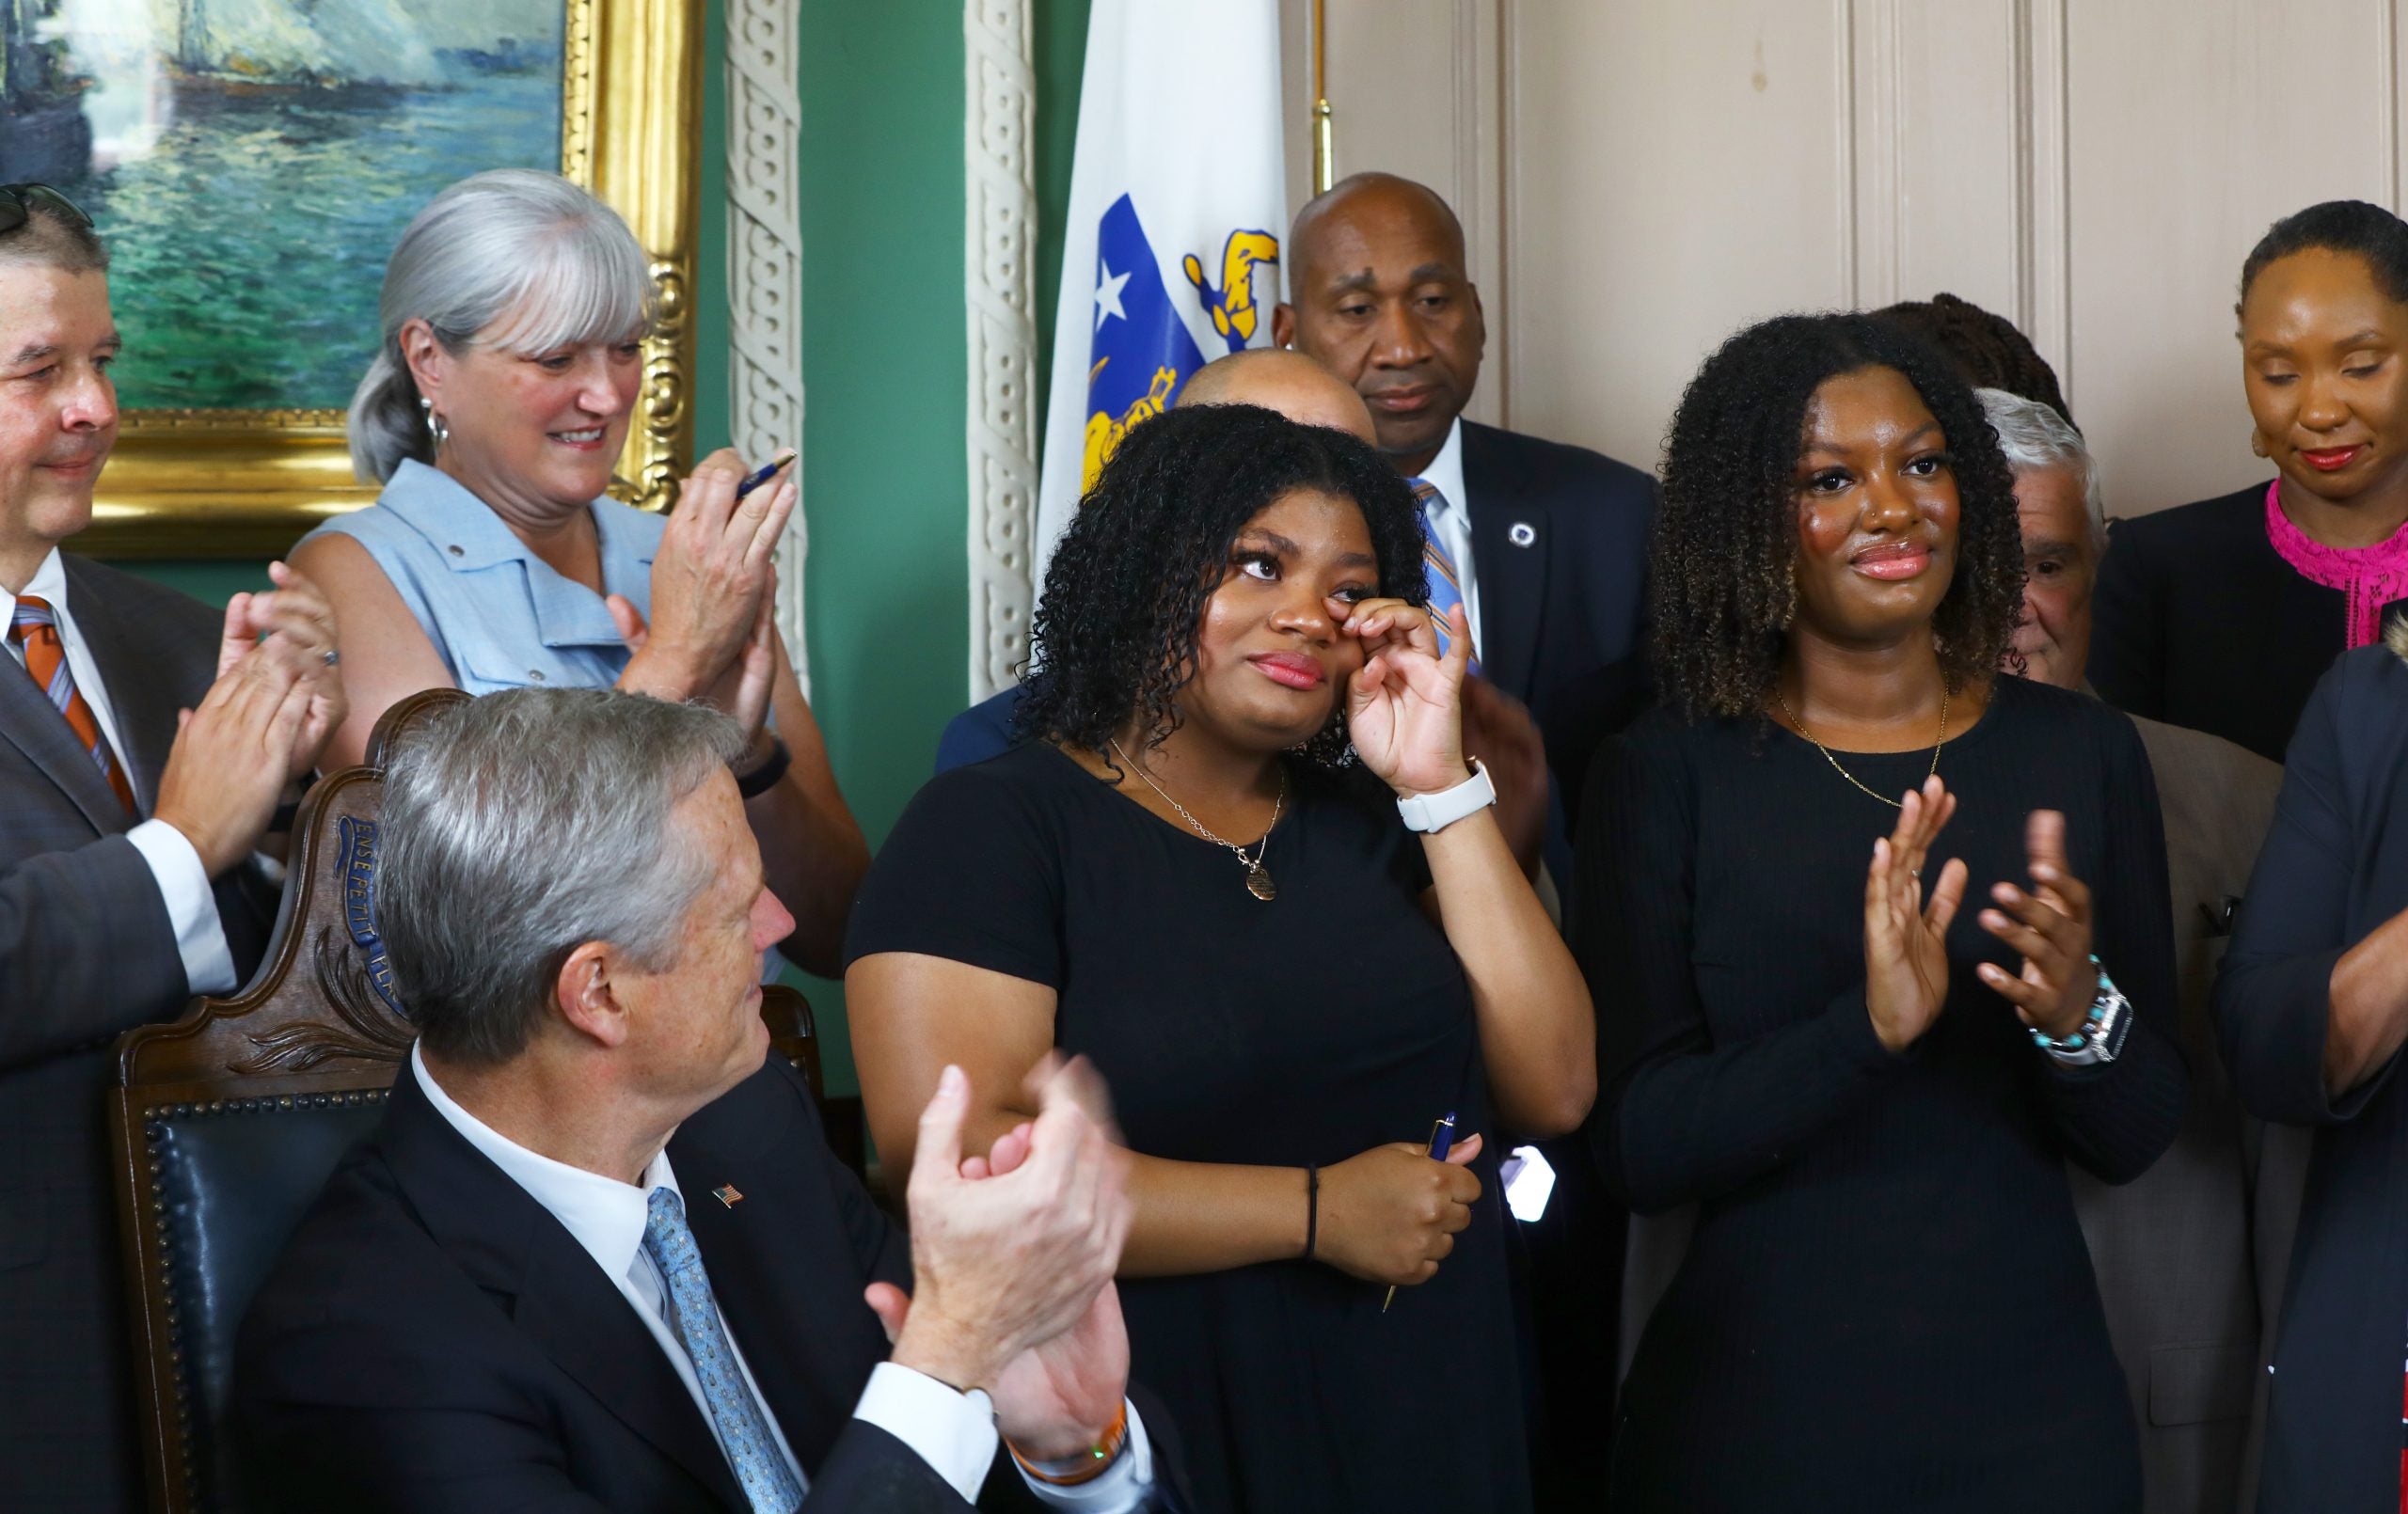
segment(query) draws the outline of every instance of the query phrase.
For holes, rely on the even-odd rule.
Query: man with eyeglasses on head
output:
[[[143,1507],[103,1115],[113,1041],[128,1027],[174,1017],[194,995],[231,991],[257,965],[274,918],[275,890],[256,861],[285,798],[294,797],[343,709],[332,613],[314,587],[276,564],[274,591],[236,595],[224,612],[58,548],[91,521],[95,484],[118,434],[111,368],[121,345],[109,310],[106,251],[83,211],[46,185],[0,184],[0,624],[9,657],[0,664],[0,1509],[132,1510]]]

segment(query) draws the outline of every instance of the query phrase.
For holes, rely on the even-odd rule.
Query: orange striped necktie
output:
[[[130,815],[137,812],[135,797],[123,767],[111,751],[89,704],[74,685],[53,607],[39,596],[17,597],[9,635],[24,648],[24,669],[58,710]]]

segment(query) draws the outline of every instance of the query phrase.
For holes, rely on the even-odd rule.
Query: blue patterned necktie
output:
[[[726,1453],[755,1514],[794,1514],[804,1491],[776,1443],[763,1409],[747,1381],[723,1328],[706,1273],[678,1195],[666,1187],[651,1191],[643,1246],[664,1276],[673,1307],[675,1330],[690,1359]]]
[[[1418,508],[1424,533],[1424,566],[1428,591],[1428,607],[1437,629],[1442,656],[1452,641],[1443,623],[1444,618],[1464,605],[1465,599],[1457,568],[1436,528],[1433,513],[1447,508],[1448,502],[1437,487],[1422,478],[1407,480]],[[1476,675],[1480,670],[1476,643],[1471,652],[1468,671]]]

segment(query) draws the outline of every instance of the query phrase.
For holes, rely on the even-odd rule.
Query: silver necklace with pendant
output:
[[[1275,898],[1276,888],[1261,860],[1272,830],[1275,828],[1284,803],[1287,782],[1284,766],[1270,825],[1255,845],[1255,854],[1250,857],[1245,848],[1222,837],[1203,826],[1199,820],[1149,776],[1112,739],[1109,743],[1117,758],[1170,806],[1202,838],[1231,850],[1246,868],[1245,885],[1250,895],[1266,903]]]

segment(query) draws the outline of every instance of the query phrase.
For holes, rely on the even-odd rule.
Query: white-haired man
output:
[[[2194,1073],[2190,1107],[2178,1141],[2141,1179],[2114,1190],[2069,1166],[2077,1207],[2092,1253],[2109,1324],[2142,1427],[2147,1514],[2248,1506],[2261,1326],[2273,1322],[2304,1181],[2305,1149],[2297,1132],[2272,1132],[2243,1117],[2218,1058],[2208,996],[2252,866],[2273,816],[2282,768],[2216,735],[2134,718],[2155,774],[2162,813],[2180,988],[2179,1033]],[[1998,389],[1976,390],[2012,469],[2028,578],[2007,670],[2066,688],[2086,688],[2092,591],[2107,538],[2098,468],[2080,434],[2049,405]]]
[[[44,185],[0,184],[0,636],[9,654],[0,664],[0,1509],[133,1510],[142,1504],[103,1113],[115,1036],[131,1026],[173,1017],[195,994],[230,991],[256,967],[273,919],[276,896],[251,858],[342,714],[332,614],[313,587],[277,565],[275,592],[237,595],[225,613],[59,548],[91,521],[95,486],[119,430],[111,368],[121,346],[109,308],[106,252],[81,209]]]
[[[1040,1114],[977,1156],[959,1150],[967,1086],[950,1068],[922,1119],[908,1243],[829,1150],[804,1082],[767,1051],[756,962],[792,923],[768,891],[730,764],[746,745],[737,722],[712,712],[606,690],[519,689],[447,711],[393,763],[384,801],[377,910],[396,985],[421,1032],[377,1132],[344,1160],[253,1304],[236,1347],[236,1408],[250,1481],[282,1508],[417,1511],[619,1510],[650,1514],[952,1509],[1041,1503],[1087,1510],[1136,1509],[1158,1494],[1147,1426],[1124,1399],[1129,1350],[1112,1285],[1130,1210],[1095,1077],[1082,1063],[1038,1069]]]

